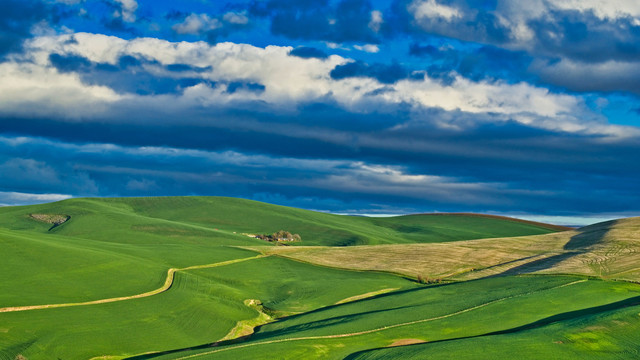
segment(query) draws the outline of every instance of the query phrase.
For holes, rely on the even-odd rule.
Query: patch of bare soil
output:
[[[388,347],[394,347],[408,345],[418,344],[422,343],[426,343],[426,341],[419,339],[401,339],[399,340],[398,340],[389,345]]]
[[[56,214],[28,214],[31,218],[37,221],[46,223],[54,225],[48,230],[50,230],[66,222],[70,219],[70,215]]]

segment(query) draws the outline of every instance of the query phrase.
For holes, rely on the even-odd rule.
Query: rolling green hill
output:
[[[584,351],[583,347],[591,345],[587,333],[580,338],[573,324],[582,320],[597,325],[602,316],[622,318],[629,308],[640,309],[640,287],[634,284],[614,283],[570,277],[502,277],[399,291],[352,303],[321,309],[263,326],[249,340],[239,344],[221,344],[212,348],[209,343],[197,349],[182,349],[171,353],[140,356],[134,359],[268,359],[274,358],[296,359],[353,358],[400,359],[409,358],[449,359],[454,358],[485,359],[502,358],[501,352],[522,358],[539,359],[538,351],[523,353],[501,337],[511,334],[534,345],[537,341],[527,339],[525,331],[563,322],[550,331],[556,333],[555,341],[566,341],[562,358],[579,359],[617,358],[629,353],[629,346],[640,339],[640,333],[635,332],[640,324],[635,318],[612,329],[598,329],[600,334],[615,336],[616,332],[627,336],[614,345],[601,347],[594,352]],[[428,350],[459,341],[464,344],[466,339],[484,338],[491,344],[490,335],[498,344],[490,356],[480,348],[458,346],[455,352],[438,351],[435,355]],[[539,344],[551,358],[561,358],[548,351],[555,344]],[[398,346],[407,343],[425,343],[420,345]],[[383,349],[392,346],[386,350],[362,351],[368,349]]]
[[[333,246],[402,243],[419,243],[455,241],[484,238],[541,234],[568,229],[549,225],[499,217],[470,214],[437,214],[402,216],[387,218],[372,218],[334,215],[233,198],[215,197],[152,197],[139,198],[72,199],[49,204],[20,207],[0,208],[0,227],[16,230],[31,230],[111,242],[130,243],[165,243],[176,237],[185,238],[195,241],[203,237],[215,238],[216,242],[228,245],[248,245],[257,243],[240,234],[245,233],[253,234],[272,233],[281,229],[300,234],[305,245],[322,245]],[[34,220],[28,214],[57,214],[70,217],[69,221],[52,228],[52,224]]]
[[[436,214],[375,218],[332,215],[239,199],[212,197],[164,197],[152,198],[72,199],[49,204],[0,208],[0,244],[4,261],[0,265],[0,360],[35,359],[213,358],[348,358],[421,357],[424,351],[453,349],[466,357],[464,343],[503,347],[507,337],[531,346],[550,337],[563,336],[569,356],[575,358],[591,338],[582,335],[585,326],[609,326],[598,333],[596,341],[615,344],[601,354],[616,356],[629,350],[627,344],[639,341],[634,320],[614,329],[612,324],[638,308],[640,289],[636,283],[605,281],[609,279],[635,280],[640,273],[637,259],[640,219],[625,219],[576,230],[494,216],[471,214]],[[246,235],[268,234],[282,229],[302,235],[302,242],[281,247]],[[416,282],[418,276],[447,283],[432,285]],[[520,334],[534,334],[533,341]]]

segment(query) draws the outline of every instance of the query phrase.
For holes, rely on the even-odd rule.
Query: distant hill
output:
[[[145,198],[81,198],[40,205],[0,208],[0,227],[16,230],[46,232],[112,242],[167,242],[167,236],[175,238],[209,237],[222,244],[248,245],[261,243],[242,234],[269,234],[282,229],[302,236],[301,245],[347,246],[356,245],[445,242],[485,238],[544,234],[567,229],[551,225],[524,221],[510,218],[473,214],[430,214],[375,218],[334,215],[234,198],[218,197],[149,197]],[[53,226],[45,221],[35,221],[34,216],[57,216],[69,220]]]

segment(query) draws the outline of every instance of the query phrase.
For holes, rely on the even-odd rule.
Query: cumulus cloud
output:
[[[384,23],[384,20],[382,12],[378,10],[374,10],[372,11],[371,12],[371,16],[370,20],[368,24],[368,27],[375,32],[379,32],[382,24]]]
[[[406,7],[420,28],[426,31],[464,40],[498,45],[513,50],[525,50],[537,55],[552,56],[563,56],[582,61],[602,61],[637,57],[640,50],[636,45],[639,39],[638,32],[634,30],[639,24],[640,6],[632,0],[613,3],[599,0],[578,1],[570,0],[553,1],[537,0],[524,2],[511,0],[498,0],[494,8],[485,9],[473,6],[470,1],[454,1],[455,8],[442,5],[432,0],[416,0]],[[433,21],[441,18],[446,21]]]
[[[409,5],[409,9],[418,21],[424,21],[425,19],[434,20],[442,19],[446,21],[450,21],[454,18],[460,18],[461,16],[459,10],[454,7],[441,4],[433,0],[415,0]]]
[[[50,67],[30,63],[0,62],[0,76],[3,80],[0,84],[0,92],[7,95],[0,98],[0,114],[7,116],[35,116],[44,117],[51,116],[78,119],[99,116],[107,112],[110,103],[123,98],[108,87],[83,84],[78,75],[74,73],[61,73]]]
[[[136,0],[112,0],[119,6],[119,10],[114,14],[116,17],[120,17],[126,22],[136,22],[136,17],[135,13],[138,7],[138,4]]]
[[[629,0],[618,1],[614,3],[602,0],[561,0],[557,1],[543,0],[522,1],[500,0],[486,6],[479,6],[474,2],[466,0],[454,0],[445,5],[433,0],[414,0],[405,7],[410,19],[417,27],[417,31],[472,42],[491,45],[515,52],[525,52],[536,59],[536,66],[524,70],[535,76],[540,75],[543,81],[556,85],[565,86],[574,91],[631,91],[637,93],[633,86],[619,78],[617,70],[613,75],[607,72],[612,64],[621,64],[620,69],[635,67],[631,64],[640,63],[640,6],[637,1]],[[582,77],[583,86],[579,86],[568,79]],[[561,69],[570,70],[568,76],[562,76]],[[396,23],[397,30],[402,31],[402,27]],[[600,89],[595,84],[603,84]],[[409,32],[416,29],[404,29]]]
[[[240,25],[244,25],[248,24],[249,20],[247,16],[247,12],[246,11],[238,12],[232,12],[232,11],[224,14],[222,19],[226,22],[232,24]]]
[[[209,17],[209,15],[205,14],[196,14],[192,13],[184,19],[184,21],[173,26],[172,28],[176,33],[181,34],[187,34],[198,35],[204,32],[214,30],[222,27],[222,23],[218,19]]]
[[[0,71],[6,80],[0,86],[6,95],[0,101],[0,112],[6,114],[52,115],[73,118],[94,118],[116,114],[127,105],[151,111],[179,112],[194,107],[226,107],[238,102],[260,101],[270,105],[272,110],[295,111],[302,103],[330,101],[346,110],[358,112],[387,111],[407,106],[417,116],[426,109],[437,108],[447,111],[482,115],[482,121],[502,122],[515,121],[528,126],[556,131],[614,136],[635,136],[638,131],[608,124],[604,118],[588,109],[581,98],[524,83],[511,84],[493,80],[475,80],[451,73],[447,82],[423,72],[415,74],[399,64],[369,64],[333,55],[326,58],[290,56],[296,50],[289,47],[269,46],[261,48],[245,44],[223,43],[212,45],[202,42],[172,42],[151,38],[123,39],[111,36],[80,33],[72,35],[41,37],[28,42],[31,63],[7,62],[0,64]],[[478,124],[448,117],[432,120],[441,126],[462,129]],[[152,88],[168,90],[160,92],[146,92],[140,83],[152,83]],[[28,106],[37,102],[46,106]],[[165,84],[159,83],[160,79],[167,79]],[[119,71],[110,75],[111,68]],[[118,78],[118,72],[126,75]]]

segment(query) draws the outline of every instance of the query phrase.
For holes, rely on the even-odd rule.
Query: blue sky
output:
[[[85,196],[218,195],[240,197],[317,210],[358,214],[395,214],[419,212],[482,212],[557,219],[601,218],[640,215],[640,161],[640,3],[634,0],[534,0],[525,2],[513,0],[340,0],[154,1],[132,0],[1,0],[0,13],[0,205],[16,205]]]

